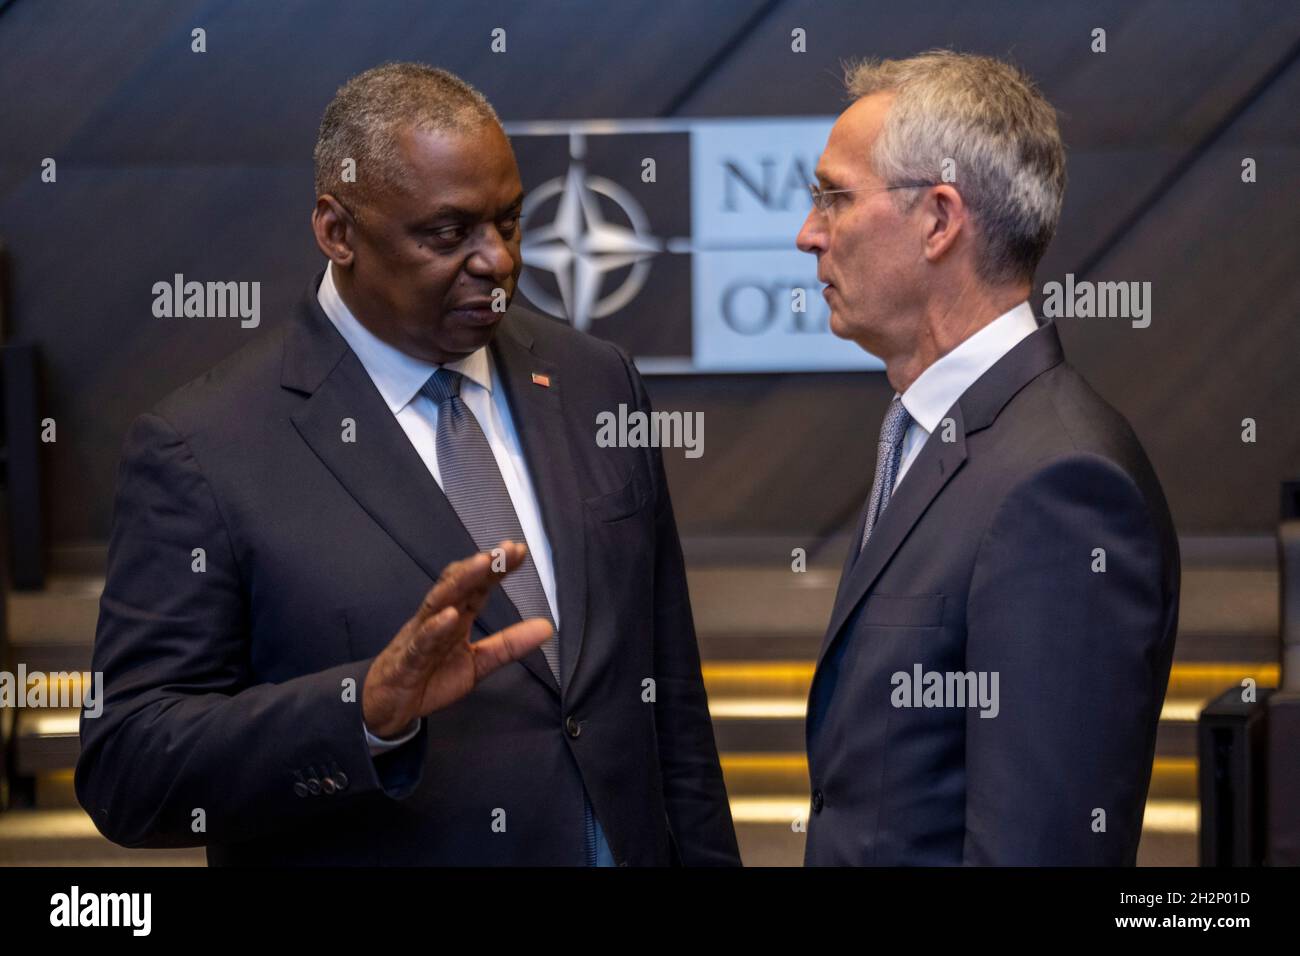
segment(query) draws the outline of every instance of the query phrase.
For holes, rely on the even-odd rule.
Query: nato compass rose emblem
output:
[[[574,131],[570,135],[570,164],[565,176],[552,179],[530,191],[522,209],[526,225],[521,251],[526,268],[519,278],[520,288],[531,302],[552,315],[569,321],[575,328],[586,332],[593,321],[619,311],[639,293],[648,278],[652,258],[664,250],[664,242],[651,234],[645,212],[628,191],[609,179],[587,174],[584,163],[585,135]],[[528,272],[528,268],[553,274],[559,293],[559,301]],[[606,274],[629,267],[630,271],[616,289],[602,296]],[[535,211],[556,199],[554,214],[549,224],[534,227]],[[599,196],[619,208],[627,224],[606,221]]]

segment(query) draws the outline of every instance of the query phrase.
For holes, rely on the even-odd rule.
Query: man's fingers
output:
[[[539,647],[553,634],[553,628],[549,621],[542,618],[531,618],[508,627],[471,645],[474,655],[476,683],[506,664],[518,660]]]
[[[484,587],[490,578],[491,559],[486,553],[479,553],[449,564],[426,594],[416,615],[417,620],[423,620],[450,606],[460,606],[466,603],[474,591]]]
[[[425,680],[430,669],[443,659],[454,642],[460,638],[459,629],[460,614],[455,607],[447,607],[420,623],[414,630],[398,658],[398,683],[407,686],[414,686]]]
[[[490,590],[508,573],[520,565],[526,552],[526,546],[509,541],[503,541],[493,550],[485,554],[487,561],[487,569],[478,574],[457,606],[463,618],[475,619],[486,602]]]
[[[416,614],[417,620],[422,620],[436,614],[446,607],[455,606],[464,612],[473,611],[475,615],[485,600],[490,587],[522,562],[527,550],[523,544],[504,540],[493,552],[482,552],[448,565],[425,596]]]

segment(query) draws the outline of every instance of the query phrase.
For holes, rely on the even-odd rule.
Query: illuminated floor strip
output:
[[[1197,834],[1199,827],[1199,803],[1193,800],[1149,800],[1146,805],[1142,830],[1162,833]]]
[[[1166,699],[1162,707],[1160,719],[1164,721],[1180,723],[1197,721],[1201,711],[1208,702],[1208,698],[1197,698],[1185,699]]]
[[[781,661],[712,661],[703,663],[702,672],[709,694],[724,697],[806,695],[813,678],[814,666],[810,661],[785,660]],[[1277,663],[1228,662],[1208,663],[1185,662],[1172,665],[1166,695],[1173,699],[1208,699],[1240,683],[1246,677],[1254,678],[1259,687],[1276,687],[1281,670]]]
[[[806,715],[806,696],[751,696],[747,697],[717,697],[710,701],[710,714],[715,719],[803,719]],[[79,731],[79,715],[75,712],[69,715],[58,713],[41,714],[34,723],[35,732],[43,736],[77,735]],[[1204,698],[1166,699],[1161,714],[1161,720],[1172,722],[1195,722],[1206,702]]]
[[[44,737],[65,736],[78,736],[80,729],[80,712],[75,710],[70,713],[55,711],[40,714],[28,725],[28,729],[36,735]]]
[[[80,809],[60,810],[13,810],[0,814],[0,840],[23,838],[62,839],[99,837],[99,833],[88,814]]]
[[[715,699],[710,702],[710,714],[713,719],[803,719],[806,714],[806,699],[802,697],[737,697]]]
[[[736,824],[778,824],[791,825],[796,819],[806,819],[810,806],[808,798],[786,797],[732,797],[730,801],[733,820]]]
[[[791,796],[737,797],[730,800],[734,823],[791,826],[795,820],[806,820],[810,809],[808,799]],[[1196,835],[1199,823],[1199,807],[1196,801],[1184,800],[1149,800],[1146,806],[1143,830],[1160,833]]]
[[[747,697],[718,697],[710,700],[710,714],[715,719],[800,719],[806,716],[806,697],[776,696],[751,696]],[[1160,719],[1167,722],[1183,723],[1196,722],[1202,709],[1208,701],[1206,697],[1166,699],[1162,708]]]

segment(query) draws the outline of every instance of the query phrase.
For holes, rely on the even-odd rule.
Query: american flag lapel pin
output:
[[[549,375],[533,372],[531,375],[531,380],[533,384],[545,388],[549,388],[551,384],[551,380]]]

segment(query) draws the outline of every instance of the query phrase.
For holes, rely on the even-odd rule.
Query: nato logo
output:
[[[626,348],[645,373],[880,369],[882,363],[829,332],[829,312],[816,277],[816,259],[795,249],[794,240],[812,204],[807,187],[834,118],[809,119],[552,121],[505,124],[514,144],[526,192],[519,291],[528,306]]]

